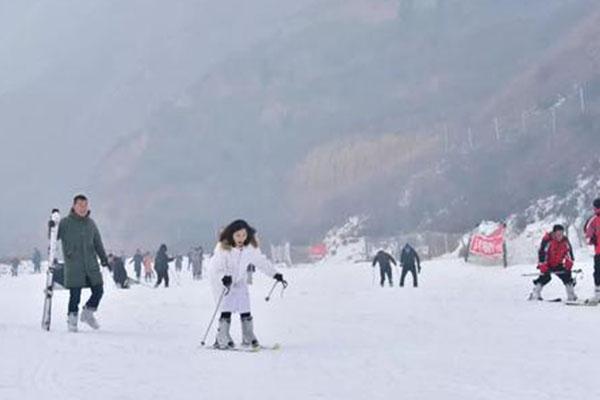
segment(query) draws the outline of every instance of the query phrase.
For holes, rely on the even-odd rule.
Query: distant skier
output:
[[[109,264],[111,267],[113,275],[113,279],[118,288],[127,289],[130,287],[130,284],[127,273],[124,263],[123,258],[116,256],[110,253],[108,257],[109,261]]]
[[[595,289],[594,296],[589,300],[596,303],[600,302],[600,198],[594,200],[593,204],[594,214],[587,222],[585,226],[585,235],[589,244],[594,246],[594,277]]]
[[[175,258],[175,269],[177,273],[181,273],[182,269],[183,257],[182,255],[177,255]]]
[[[173,261],[173,258],[167,255],[167,247],[165,244],[161,244],[155,258],[154,264],[154,268],[157,274],[157,281],[154,287],[159,287],[164,279],[165,288],[169,288],[169,273],[168,275],[169,262]]]
[[[412,274],[413,282],[413,287],[418,287],[418,281],[417,274],[421,272],[421,268],[420,259],[418,254],[414,248],[407,243],[403,248],[401,252],[400,259],[400,263],[402,267],[402,270],[400,282],[400,287],[404,287],[404,284],[406,276],[409,272]]]
[[[201,280],[203,277],[203,264],[204,252],[203,247],[199,246],[194,249],[194,260],[192,272],[193,272],[193,278],[196,280]]]
[[[152,256],[150,252],[146,252],[143,257],[144,278],[145,282],[151,282],[153,278],[153,260]]]
[[[380,275],[380,286],[384,287],[386,276],[390,287],[393,286],[392,273],[392,268],[391,264],[396,266],[397,264],[396,260],[388,253],[383,250],[379,250],[372,262],[372,266],[374,267],[379,263]]]
[[[73,201],[73,206],[69,215],[61,220],[58,229],[58,238],[62,243],[64,258],[64,285],[70,292],[68,311],[68,329],[72,332],[77,332],[78,312],[82,287],[91,287],[91,296],[83,308],[81,315],[81,321],[87,324],[94,329],[98,329],[99,325],[94,315],[98,307],[103,294],[103,281],[97,257],[99,257],[102,266],[108,266],[108,260],[99,231],[95,223],[90,217],[90,211],[88,205],[88,199],[83,195],[77,195]]]
[[[32,258],[32,262],[34,266],[34,273],[41,273],[41,265],[42,257],[41,253],[38,248],[35,248],[33,252]]]
[[[142,267],[143,260],[143,256],[140,249],[137,249],[133,257],[129,262],[129,264],[133,263],[134,267],[134,269],[137,280],[140,280]]]
[[[282,274],[277,271],[263,253],[259,249],[256,237],[256,230],[242,220],[236,220],[226,227],[220,235],[218,243],[211,261],[211,283],[216,298],[221,296],[225,287],[228,291],[222,301],[220,308],[221,313],[215,347],[221,349],[227,349],[235,346],[230,334],[231,317],[232,313],[240,313],[242,331],[242,345],[256,348],[260,346],[254,332],[250,305],[249,288],[247,284],[247,266],[252,264],[267,275],[280,282],[284,282]]]
[[[13,277],[17,277],[18,275],[18,271],[20,264],[20,259],[16,257],[11,260],[11,276]]]
[[[574,282],[571,271],[574,263],[574,257],[571,245],[568,239],[565,235],[565,228],[561,225],[554,225],[552,233],[548,233],[543,237],[538,254],[539,261],[538,266],[540,273],[539,277],[533,281],[535,286],[528,300],[542,300],[541,292],[544,286],[551,281],[552,274],[556,274],[565,286],[568,301],[573,301],[577,300],[574,289],[575,282]]]

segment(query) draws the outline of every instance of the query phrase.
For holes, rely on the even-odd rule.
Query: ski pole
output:
[[[544,275],[540,272],[536,273],[529,273],[521,274],[522,277],[533,277],[541,275]],[[571,271],[570,272],[575,275],[584,273],[582,269],[579,269]],[[557,275],[561,275],[566,273],[569,272],[569,271],[556,271],[558,272],[548,271],[551,273]]]
[[[270,301],[272,294],[274,291],[276,287],[280,282],[281,281],[275,281],[273,285],[266,298],[265,297],[265,301]],[[286,288],[287,288],[288,284],[288,282],[284,280],[282,281],[281,282],[282,286],[281,297],[283,297],[283,293]]]
[[[271,289],[265,299],[266,302],[270,301],[271,296],[274,291],[276,287],[279,282],[280,281],[275,281]]]
[[[206,339],[214,322],[216,315],[217,314],[221,304],[224,297],[228,294],[229,290],[226,286],[221,293],[218,300],[213,314],[205,333],[202,341],[201,342],[201,346],[205,346]]]

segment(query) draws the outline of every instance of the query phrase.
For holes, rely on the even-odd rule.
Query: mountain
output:
[[[98,174],[106,218],[110,218],[116,238],[126,240],[134,231],[141,242],[168,236],[184,244],[211,239],[222,224],[234,217],[245,217],[259,224],[265,236],[308,241],[351,214],[370,214],[368,232],[380,234],[417,229],[464,231],[483,218],[501,217],[539,197],[568,186],[595,150],[592,137],[597,119],[595,53],[587,51],[597,34],[598,5],[588,1],[431,2],[417,7],[406,2],[357,0],[319,2],[294,15],[279,33],[215,66],[172,102],[166,104],[112,151],[102,164],[112,166]],[[587,110],[579,112],[579,85],[586,87]]]

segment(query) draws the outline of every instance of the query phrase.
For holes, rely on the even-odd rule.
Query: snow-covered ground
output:
[[[424,263],[421,288],[380,288],[372,283],[372,268],[366,263],[335,263],[283,271],[290,284],[283,298],[275,296],[269,304],[263,299],[273,281],[257,275],[252,291],[257,336],[266,344],[281,342],[282,350],[253,353],[224,352],[200,349],[199,343],[214,306],[207,281],[194,282],[185,274],[168,289],[137,286],[129,290],[117,290],[107,278],[106,293],[98,315],[103,328],[96,332],[84,328],[77,334],[66,333],[65,312],[68,293],[59,291],[55,297],[52,332],[40,331],[43,276],[26,274],[17,278],[0,277],[0,400],[141,399],[399,399],[599,399],[600,386],[596,383],[600,351],[600,308],[569,307],[556,303],[532,303],[524,301],[531,287],[531,278],[520,277],[523,272],[535,272],[532,266],[501,268],[466,265],[456,259],[442,259]],[[578,259],[587,272],[577,288],[580,295],[587,296],[592,292],[591,260],[587,255]],[[554,280],[544,292],[546,299],[563,295],[563,286]],[[235,320],[232,333],[239,340],[239,321]]]

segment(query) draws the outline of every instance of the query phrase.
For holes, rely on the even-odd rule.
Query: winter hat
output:
[[[593,201],[593,207],[596,209],[600,209],[600,198],[598,198]]]

